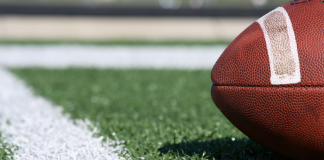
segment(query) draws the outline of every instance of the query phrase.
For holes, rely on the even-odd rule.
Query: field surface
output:
[[[114,141],[121,141],[128,152],[120,152],[119,157],[138,159],[281,159],[280,157],[270,152],[251,140],[237,129],[224,117],[211,100],[210,93],[211,84],[210,75],[211,67],[218,57],[214,58],[212,62],[192,67],[181,62],[189,63],[195,60],[195,54],[203,56],[207,52],[216,52],[217,48],[207,47],[178,46],[176,54],[183,55],[178,64],[170,52],[170,56],[165,56],[166,60],[158,66],[142,61],[140,66],[134,65],[124,67],[120,66],[114,67],[106,65],[87,64],[85,69],[80,63],[63,63],[53,64],[56,60],[53,59],[52,64],[41,63],[44,59],[35,65],[24,63],[24,60],[11,62],[7,59],[0,62],[27,84],[33,88],[34,94],[39,95],[63,108],[63,112],[74,120],[89,119],[98,129],[94,137],[104,137],[103,142],[108,138]],[[162,61],[159,52],[175,49],[171,47],[153,48],[142,48],[137,54],[138,56],[146,52],[157,53],[153,57],[158,57]],[[134,48],[125,47],[124,50],[139,51]],[[14,53],[21,52],[16,48],[10,48]],[[186,59],[186,54],[191,54],[191,60]],[[61,47],[53,47],[54,50]],[[29,52],[26,48],[22,50]],[[73,55],[67,53],[69,57]],[[118,59],[114,60],[121,63]]]

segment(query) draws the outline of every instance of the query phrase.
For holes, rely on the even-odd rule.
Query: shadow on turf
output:
[[[165,154],[170,153],[176,156],[184,157],[188,156],[193,157],[202,157],[202,155],[206,155],[204,157],[208,159],[232,159],[241,160],[245,159],[254,160],[284,160],[280,156],[276,155],[262,147],[255,142],[251,140],[246,138],[242,139],[222,138],[214,140],[206,141],[202,141],[196,140],[187,142],[183,142],[176,144],[166,144],[162,147],[158,149],[162,157],[164,153]]]

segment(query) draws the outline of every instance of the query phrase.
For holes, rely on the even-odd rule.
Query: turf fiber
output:
[[[23,79],[26,83],[34,88],[35,93],[45,97],[64,108],[64,112],[69,114],[74,119],[88,119],[95,123],[101,131],[98,136],[103,136],[115,139],[124,140],[130,156],[134,159],[221,159],[251,159],[281,159],[280,157],[270,152],[248,138],[231,124],[222,114],[213,103],[210,96],[211,83],[210,76],[210,70],[193,70],[189,71],[175,70],[132,69],[128,70],[118,69],[82,69],[78,68],[60,69],[51,69],[30,68],[26,69],[11,69],[11,71]],[[126,157],[128,155],[120,155]]]
[[[13,159],[14,153],[14,151],[18,149],[18,147],[16,146],[11,145],[3,141],[5,140],[3,138],[0,131],[0,160],[6,160],[11,159],[9,160]]]

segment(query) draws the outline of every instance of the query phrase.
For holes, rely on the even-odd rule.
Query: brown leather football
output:
[[[214,65],[211,76],[213,84],[211,92],[213,101],[220,110],[236,127],[253,140],[271,151],[288,159],[324,159],[324,0],[295,0],[277,8],[256,21],[238,36],[227,48]]]

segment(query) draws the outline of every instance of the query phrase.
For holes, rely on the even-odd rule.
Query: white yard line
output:
[[[120,68],[165,68],[188,69],[209,69],[211,70],[216,61],[226,47],[224,46],[132,46],[128,47],[122,46],[99,46],[63,45],[56,46],[52,45],[20,46],[12,45],[0,46],[0,65],[11,67],[27,67],[36,66],[50,68],[82,67],[90,67],[105,68],[109,67]]]
[[[45,99],[34,95],[31,89],[13,75],[1,67],[38,67],[55,68],[78,67],[88,67],[105,68],[109,67],[118,68],[165,68],[188,69],[211,69],[218,58],[225,48],[225,46],[137,46],[130,47],[118,46],[111,46],[107,47],[101,46],[61,45],[57,46],[51,45],[32,46],[5,45],[0,46],[0,131],[7,142],[19,146],[19,150],[15,151],[15,159],[65,159],[69,160],[84,159],[120,159],[117,154],[126,151],[121,144],[114,148],[110,144],[119,143],[111,140],[102,144],[102,139],[91,137],[97,131],[88,131],[87,126],[91,124],[89,121],[78,120],[76,126],[73,122],[67,115],[62,115],[62,108],[53,104]]]
[[[13,75],[7,71],[0,69],[0,130],[5,139],[5,141],[11,144],[17,145],[20,149],[15,152],[15,159],[31,160],[38,159],[77,160],[82,159],[86,160],[95,159],[120,159],[117,154],[124,150],[122,145],[118,146],[114,148],[110,146],[116,142],[111,140],[104,143],[102,143],[102,138],[96,138],[91,136],[98,131],[89,131],[87,126],[91,124],[88,120],[84,121],[78,120],[76,126],[71,119],[61,113],[61,107],[56,106],[42,97],[36,96],[32,93],[32,91]]]

